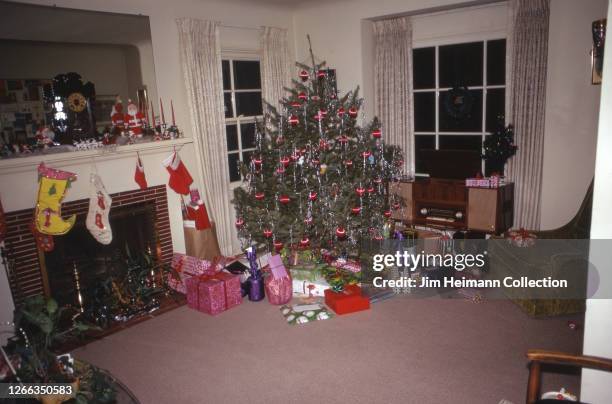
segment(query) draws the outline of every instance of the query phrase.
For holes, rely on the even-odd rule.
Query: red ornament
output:
[[[360,207],[353,207],[351,210],[351,211],[354,215],[358,215],[360,213],[361,209]]]
[[[401,206],[399,202],[394,202],[392,206],[394,210],[396,210],[400,209]]]
[[[315,120],[317,121],[321,121],[324,117],[320,112],[320,110],[314,117]]]
[[[380,241],[383,240],[383,236],[381,234],[377,234],[374,236],[374,240]]]
[[[320,161],[319,159],[312,159],[311,161],[314,166],[319,165]]]
[[[366,151],[362,152],[362,157],[365,158],[369,158],[371,156],[371,152],[369,151]]]
[[[263,161],[261,157],[253,157],[252,159],[253,163],[257,166],[261,166],[262,162]]]
[[[375,188],[371,186],[369,187],[368,187],[367,191],[370,195],[371,194],[375,192]]]
[[[291,200],[289,196],[286,195],[282,195],[278,197],[280,198],[278,199],[281,204],[286,204],[290,203]]]
[[[307,100],[308,96],[303,92],[300,92],[298,95],[298,99],[302,100],[303,101]]]
[[[382,179],[380,177],[376,177],[374,180],[374,181],[376,184],[380,184],[382,183]]]
[[[296,161],[300,158],[299,152],[295,151],[293,153],[292,151],[291,157],[290,155],[291,160],[295,162]]]
[[[286,156],[283,156],[280,160],[280,162],[285,166],[283,167],[288,167],[288,166],[290,163],[290,158]]]
[[[291,104],[291,107],[295,108],[299,108],[303,105],[301,103],[297,101],[293,101]]]
[[[257,192],[255,195],[255,199],[259,201],[263,200],[265,196],[266,195],[262,192]]]
[[[361,187],[357,187],[355,190],[355,192],[356,192],[358,196],[362,197],[363,196],[365,192],[365,188]]]
[[[272,236],[273,234],[271,230],[269,229],[264,229],[263,231],[263,235],[267,238],[273,237]]]
[[[338,116],[341,118],[343,117],[345,113],[345,109],[342,107],[340,107],[337,112]]]
[[[379,139],[377,138],[381,138],[382,134],[381,130],[380,129],[376,129],[372,131],[372,135],[373,137]]]
[[[327,110],[323,109],[320,109],[319,112],[319,114],[323,116],[324,117],[326,117],[328,113]]]
[[[316,201],[318,194],[315,192],[311,191],[310,193],[309,191],[308,199],[311,201]]]
[[[277,252],[278,252],[283,249],[284,244],[282,242],[278,241],[274,241],[273,244],[274,247]]]
[[[276,143],[277,145],[281,145],[284,144],[285,140],[283,136],[278,136],[276,139]]]
[[[312,224],[313,220],[312,216],[309,216],[305,218],[304,221],[305,224],[308,225]]]
[[[293,126],[295,126],[299,124],[299,120],[297,116],[293,115],[291,115],[288,120],[289,123]]]
[[[322,150],[327,150],[329,149],[329,145],[327,141],[323,139],[321,139],[319,143],[319,148]]]
[[[322,79],[326,77],[326,72],[323,70],[319,70],[317,74],[317,77],[320,79]]]
[[[285,172],[285,168],[282,166],[281,166],[277,168],[276,173],[279,174],[283,174]]]
[[[320,99],[321,98],[317,95],[314,95],[311,97],[313,101],[319,101]]]
[[[244,220],[242,218],[238,218],[235,223],[235,225],[238,229],[242,228],[244,224]]]
[[[302,70],[299,74],[299,76],[303,82],[307,81],[309,77],[309,73],[305,70]]]
[[[391,217],[391,213],[392,214],[390,210],[385,210],[387,211],[384,211],[383,215],[387,218]]]
[[[336,230],[336,236],[339,238],[344,238],[346,235],[346,230],[342,227],[338,227]]]
[[[343,144],[347,144],[349,140],[347,136],[343,135],[338,139],[339,143]]]
[[[300,245],[304,247],[307,247],[310,243],[310,241],[308,237],[303,237],[300,241]]]
[[[344,163],[348,169],[349,168],[352,167],[353,163],[353,161],[351,160],[345,160]]]
[[[348,112],[350,117],[352,118],[356,118],[358,114],[358,110],[354,107],[350,107]]]

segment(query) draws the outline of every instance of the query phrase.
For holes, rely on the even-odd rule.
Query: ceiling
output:
[[[116,44],[135,44],[151,40],[149,18],[145,16],[141,16],[87,11],[34,5],[0,1],[0,39],[77,43]]]

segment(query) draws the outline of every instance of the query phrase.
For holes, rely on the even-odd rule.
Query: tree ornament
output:
[[[284,166],[285,168],[289,166],[290,162],[291,161],[289,157],[285,156],[283,156],[280,160],[280,161]]]
[[[321,99],[320,98],[319,96],[315,94],[315,95],[312,96],[311,99],[316,102],[317,102]]]
[[[360,197],[362,197],[363,196],[365,192],[365,188],[361,187],[357,187],[355,190],[356,194]]]
[[[319,113],[324,119],[326,117],[328,113],[326,109],[321,109],[320,108]]]
[[[328,150],[329,148],[329,144],[326,140],[322,139],[321,139],[319,143],[319,148],[324,151]]]
[[[301,72],[300,70],[299,76],[302,81],[305,82],[309,79],[309,74],[306,70],[302,70]]]
[[[308,197],[309,201],[313,201],[313,202],[317,200],[317,196],[318,196],[316,192],[310,191],[308,195]]]
[[[276,173],[280,175],[280,174],[284,174],[285,172],[285,168],[282,166],[281,166],[277,168]]]
[[[338,139],[339,144],[345,145],[347,144],[349,140],[347,136],[343,135]]]
[[[307,100],[308,98],[308,97],[305,92],[300,92],[298,95],[298,99],[302,100],[303,101]]]
[[[365,159],[370,157],[371,156],[371,152],[368,150],[363,152],[362,153],[362,157]]]
[[[358,114],[358,110],[354,107],[350,107],[348,112],[350,117],[352,118],[356,118]]]
[[[394,210],[399,210],[401,206],[399,202],[394,202],[392,206]]]
[[[353,207],[351,210],[351,211],[354,215],[358,215],[360,213],[361,209],[361,208],[357,206],[358,207]]]
[[[298,101],[293,101],[290,105],[292,106],[290,107],[296,108],[300,108],[302,107],[302,103]]]
[[[383,240],[383,236],[379,233],[376,233],[373,238],[373,239],[377,241],[381,241]]]
[[[290,197],[287,195],[280,195],[278,199],[280,203],[286,205],[290,203],[291,201]]]
[[[302,247],[306,247],[310,244],[310,240],[309,238],[305,236],[300,240],[300,244]]]
[[[263,192],[259,192],[255,193],[255,199],[259,201],[262,201],[265,197],[265,193]]]
[[[311,225],[313,223],[313,219],[312,216],[308,216],[304,219],[304,223],[307,225]]]
[[[274,248],[276,252],[279,252],[283,249],[284,243],[283,243],[279,241],[274,241],[273,244]]]
[[[373,194],[375,192],[375,188],[372,186],[368,187],[367,190],[368,194]]]
[[[312,159],[311,162],[314,165],[312,166],[316,166],[319,165],[320,161],[319,159]]]
[[[327,172],[328,166],[325,164],[321,164],[320,167],[319,171],[321,175],[323,175]]]
[[[318,79],[323,79],[326,77],[326,73],[325,70],[319,70],[317,74]]]
[[[262,161],[263,161],[261,157],[253,157],[252,160],[256,167],[260,167],[262,165]]]
[[[345,113],[345,109],[342,107],[340,107],[337,112],[338,116],[341,118],[343,117]]]
[[[377,176],[374,180],[375,183],[377,184],[381,184],[382,182],[382,178],[378,177]]]
[[[381,130],[380,129],[376,129],[372,131],[372,136],[377,139],[381,138],[382,134]]]
[[[272,237],[273,233],[270,229],[264,229],[263,231],[263,235],[267,238],[268,238]]]
[[[236,228],[241,229],[243,227],[244,223],[244,219],[242,218],[238,218],[235,223]]]
[[[293,126],[297,126],[299,123],[299,118],[295,115],[291,115],[289,118],[288,122]]]
[[[284,144],[285,140],[286,139],[282,136],[278,136],[276,139],[276,143],[277,145],[281,145]]]
[[[387,211],[384,211],[383,215],[387,218],[391,217],[391,213],[392,214],[390,210],[385,210]]]
[[[342,239],[346,237],[346,229],[345,229],[342,227],[337,227],[336,230],[336,236],[340,239]]]

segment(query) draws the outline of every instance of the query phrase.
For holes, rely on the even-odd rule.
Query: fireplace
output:
[[[85,223],[89,201],[85,199],[64,203],[62,207],[63,216],[77,214],[77,222],[67,235],[55,237],[55,249],[47,254],[38,250],[29,228],[33,215],[33,209],[6,213],[8,229],[6,244],[10,266],[9,281],[14,301],[17,305],[25,298],[39,294],[53,297],[61,304],[78,305],[74,267],[78,275],[81,290],[87,289],[100,279],[118,270],[116,263],[130,254],[134,256],[144,251],[148,251],[165,263],[170,263],[173,251],[167,205],[166,186],[162,185],[144,189],[111,194],[113,201],[109,217],[113,234],[113,241],[107,247],[95,241],[86,228]]]

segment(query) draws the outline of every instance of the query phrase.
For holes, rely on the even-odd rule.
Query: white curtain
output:
[[[510,90],[507,108],[507,121],[515,126],[515,142],[518,148],[515,156],[508,161],[507,175],[515,184],[515,195],[514,226],[538,230],[540,226],[542,174],[545,116],[545,106],[550,0],[515,0],[510,2],[510,23],[507,49],[509,81],[508,86]]]
[[[274,27],[262,27],[261,39],[262,47],[261,73],[262,79],[262,95],[264,100],[273,106],[278,109],[280,104],[278,101],[286,95],[284,88],[289,86],[291,82],[290,74],[291,74],[288,40],[288,30]]]
[[[381,121],[383,134],[387,142],[401,147],[404,155],[404,172],[409,173],[414,173],[414,139],[412,93],[412,28],[409,16],[378,21],[374,22],[374,37],[375,50],[374,73],[375,105],[375,113]]]
[[[227,149],[225,136],[221,60],[218,30],[218,23],[187,18],[181,18],[176,21],[178,29],[180,58],[188,99],[195,151],[202,174],[204,188],[202,193],[215,224],[219,243],[222,254],[228,255],[232,254],[233,227],[231,220],[229,185],[229,174],[227,168]]]

